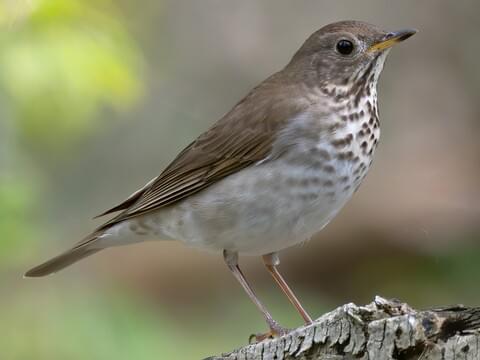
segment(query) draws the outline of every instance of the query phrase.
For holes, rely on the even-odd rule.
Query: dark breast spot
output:
[[[335,132],[339,129],[340,125],[339,127],[340,124],[332,124],[334,125],[330,125],[328,128],[328,131],[331,132]]]
[[[318,156],[327,161],[332,159],[328,151],[324,149],[316,149],[318,150],[317,155],[318,153]]]
[[[337,158],[340,160],[352,160],[354,156],[354,153],[352,151],[348,151],[346,152],[342,152],[337,154]]]
[[[332,180],[327,180],[323,182],[323,186],[328,187],[332,187],[334,184]]]
[[[333,191],[329,192],[328,192],[325,194],[328,198],[333,199],[335,196],[335,192]]]
[[[335,168],[331,165],[325,165],[324,167],[323,165],[323,170],[328,173],[333,173],[335,172]]]
[[[312,177],[310,180],[311,184],[315,185],[319,185],[320,184],[320,180],[322,180],[318,177]]]
[[[335,88],[334,88],[330,90],[326,87],[321,87],[320,90],[322,93],[330,97],[333,97],[335,94]]]
[[[345,139],[341,138],[343,139],[336,139],[331,141],[331,145],[332,145],[337,148],[343,147],[347,144],[346,143]]]

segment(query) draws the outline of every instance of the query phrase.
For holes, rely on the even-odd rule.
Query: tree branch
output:
[[[422,311],[410,308],[407,304],[394,300],[387,300],[377,296],[370,305],[360,306],[350,303],[322,316],[311,325],[298,328],[281,337],[246,346],[230,353],[208,358],[210,360],[290,360],[294,359],[309,360],[371,359],[378,360],[390,359],[405,360],[422,359],[426,360],[471,359],[480,359],[480,308],[468,308],[461,305]]]

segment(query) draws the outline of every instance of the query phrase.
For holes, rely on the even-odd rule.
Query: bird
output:
[[[264,336],[280,336],[289,331],[276,322],[257,296],[239,266],[239,256],[260,256],[269,273],[307,324],[312,323],[312,319],[278,270],[280,251],[306,241],[325,227],[338,213],[359,187],[371,166],[380,135],[380,128],[377,98],[377,83],[386,58],[392,46],[414,35],[417,30],[409,29],[391,32],[362,21],[346,20],[326,25],[308,37],[284,68],[269,77],[254,88],[228,112],[178,154],[160,174],[119,204],[98,216],[114,216],[65,252],[27,271],[25,277],[40,277],[54,273],[84,258],[107,248],[150,240],[178,240],[190,246],[220,254],[228,267],[265,319],[269,330]]]

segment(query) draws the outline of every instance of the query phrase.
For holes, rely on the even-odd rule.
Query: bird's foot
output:
[[[271,319],[272,320],[267,320],[270,330],[266,333],[262,334],[252,334],[249,339],[249,343],[257,343],[263,341],[267,339],[271,339],[276,337],[280,337],[290,332],[290,330],[279,325],[275,320]]]

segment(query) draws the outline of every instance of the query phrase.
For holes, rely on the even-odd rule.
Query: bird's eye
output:
[[[343,40],[345,39],[341,40],[337,43],[336,48],[339,53],[343,55],[348,55],[352,53],[354,48],[354,46],[352,42],[348,40]]]

